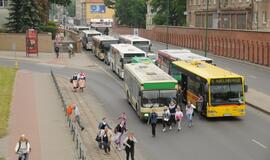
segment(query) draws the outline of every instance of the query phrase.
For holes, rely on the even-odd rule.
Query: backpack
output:
[[[17,142],[19,143],[19,146],[17,152],[20,150],[21,146],[21,141]],[[28,147],[29,141],[27,139],[26,143],[26,147]],[[30,146],[29,152],[31,152],[31,148]]]
[[[68,106],[66,111],[68,116],[70,116],[72,114],[73,110],[71,106]]]

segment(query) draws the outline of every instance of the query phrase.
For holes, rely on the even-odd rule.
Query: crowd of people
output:
[[[96,140],[98,143],[99,148],[104,150],[105,154],[109,154],[111,149],[111,144],[114,143],[116,147],[117,150],[120,151],[124,149],[126,153],[126,159],[128,160],[130,156],[132,160],[134,160],[135,146],[135,144],[137,141],[134,135],[134,133],[130,132],[128,132],[127,125],[127,117],[125,112],[122,112],[118,117],[117,119],[119,122],[115,127],[114,129],[111,128],[106,119],[106,117],[104,117],[98,126],[98,133],[96,137]]]

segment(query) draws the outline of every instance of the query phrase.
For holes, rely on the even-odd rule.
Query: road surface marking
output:
[[[256,143],[256,144],[265,149],[267,149],[267,147],[258,141],[254,139],[252,139],[252,142]]]

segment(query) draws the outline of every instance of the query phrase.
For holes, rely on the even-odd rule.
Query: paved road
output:
[[[150,126],[140,121],[126,101],[124,93],[122,89],[122,82],[110,71],[108,67],[98,60],[90,53],[90,58],[96,63],[98,67],[87,70],[88,80],[86,92],[93,92],[99,100],[103,103],[103,107],[107,110],[110,119],[115,118],[122,110],[128,114],[128,123],[129,129],[134,131],[139,142],[137,146],[142,151],[145,158],[150,160],[177,159],[181,158],[182,159],[225,160],[229,159],[246,160],[269,160],[270,152],[270,140],[269,136],[270,126],[270,120],[269,116],[252,108],[248,107],[247,112],[247,116],[243,118],[232,118],[209,120],[200,120],[195,116],[195,127],[190,129],[184,126],[182,131],[178,134],[175,130],[165,133],[161,132],[161,123],[158,127],[157,137],[154,140],[151,136]],[[48,72],[50,67],[26,63],[21,63],[21,68],[29,69],[44,72]],[[73,69],[56,67],[54,70],[58,74],[69,76],[76,70]],[[0,64],[8,64],[11,62],[0,60]]]

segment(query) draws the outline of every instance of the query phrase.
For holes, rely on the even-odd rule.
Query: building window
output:
[[[264,10],[262,16],[263,14],[263,24],[266,24],[267,22],[267,12],[265,11]]]
[[[246,29],[246,14],[238,14],[237,17],[237,29]]]
[[[4,0],[0,0],[0,7],[4,7]]]

